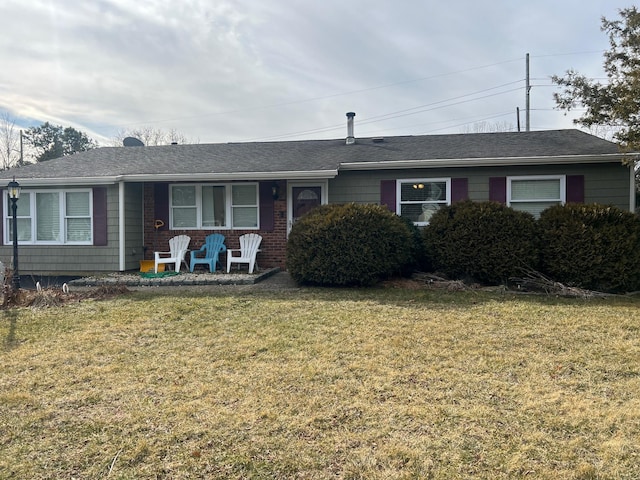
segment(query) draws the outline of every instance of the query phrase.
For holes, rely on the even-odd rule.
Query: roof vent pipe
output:
[[[350,145],[355,143],[354,130],[354,120],[353,120],[356,114],[353,112],[348,112],[347,114],[346,112],[347,120],[347,132],[346,145]]]

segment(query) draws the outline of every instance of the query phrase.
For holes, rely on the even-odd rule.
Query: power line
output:
[[[442,73],[420,78],[407,80],[354,90],[290,101],[222,111],[207,114],[186,116],[169,119],[141,122],[117,126],[114,128],[125,128],[137,125],[146,124],[172,122],[214,116],[227,115],[258,110],[262,110],[300,104],[361,93],[413,83],[460,74],[515,62],[522,59],[511,59],[493,63],[450,72]],[[100,128],[100,125],[95,128]]]
[[[465,122],[428,130],[418,134],[421,135],[435,132],[477,123],[514,114],[513,111],[499,113],[491,114],[488,116],[482,115],[478,115],[467,117],[435,121],[420,124],[406,125],[402,127],[390,128],[385,128],[384,132],[403,129],[403,130],[414,129],[421,126],[428,125],[441,124],[449,122],[458,122],[463,120]],[[381,131],[381,129],[374,130],[365,130],[364,135],[371,136],[377,132]]]
[[[531,58],[543,58],[554,57],[569,56],[580,55],[597,54],[595,53],[602,54],[607,50],[593,50],[591,51],[585,51],[571,52],[561,53],[549,54],[535,55],[531,55]]]
[[[472,122],[467,122],[455,125],[444,127],[437,129],[421,133],[423,134],[427,134],[452,128],[456,128],[471,124],[472,123],[478,123],[483,121],[490,120],[501,117],[509,115],[513,115],[514,112],[505,112],[505,113],[493,115],[493,116],[478,119]]]
[[[388,88],[455,75],[466,73],[497,66],[522,61],[522,57],[520,57],[454,71],[448,72],[412,79],[389,83],[370,87],[300,99],[263,105],[258,105],[204,114],[183,116],[169,119],[140,122],[117,126],[108,125],[111,128],[125,128],[143,124],[163,123],[225,115],[277,108],[323,100]],[[370,123],[384,119],[397,118],[401,116],[415,114],[407,112],[440,103],[444,103],[452,100],[450,99],[431,104],[413,107],[404,111],[392,112],[363,120],[359,124]],[[285,138],[310,133],[324,132],[342,128],[342,124],[335,125],[263,138],[269,139]],[[601,53],[606,50],[599,50],[595,51],[585,51],[532,55],[531,58],[538,58],[555,57]],[[474,94],[467,94],[457,98],[461,98]],[[420,113],[427,110],[423,110],[415,113]],[[93,128],[100,128],[99,125]],[[491,89],[499,88],[499,86]]]
[[[394,119],[458,105],[470,102],[492,97],[520,90],[520,88],[516,88],[483,96],[452,103],[447,103],[493,90],[522,82],[524,80],[518,80],[493,87],[439,101],[421,105],[407,109],[387,113],[371,117],[365,118],[359,121],[357,125],[365,125],[382,121]],[[329,132],[337,129],[341,129],[345,126],[342,123],[314,129],[271,136],[254,138],[245,140],[246,141],[269,140],[281,139],[314,133]]]

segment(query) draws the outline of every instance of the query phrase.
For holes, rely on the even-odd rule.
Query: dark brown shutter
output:
[[[154,186],[154,217],[153,221],[160,220],[164,223],[166,229],[169,229],[169,185],[165,183],[156,183]]]
[[[107,204],[107,187],[95,187],[93,190],[93,244],[96,246],[106,246],[108,243],[108,233],[107,229],[108,225]]]
[[[272,232],[274,228],[274,202],[272,190],[273,182],[260,182],[259,187],[260,222],[260,231]]]
[[[0,189],[0,211],[4,211],[3,208],[4,201],[7,196],[7,191],[2,189],[1,191]],[[4,235],[3,237],[5,222],[5,221],[4,217],[0,223],[0,244],[4,244]],[[7,211],[10,216],[12,212],[9,212],[10,208],[8,208]]]
[[[451,178],[451,203],[468,199],[468,178]]]
[[[507,203],[506,192],[506,177],[489,177],[489,200],[499,202],[505,204]]]
[[[567,175],[566,178],[566,203],[584,203],[585,194],[584,189],[584,175]]]
[[[380,201],[381,205],[385,206],[391,211],[396,213],[396,180],[382,180],[380,183]]]

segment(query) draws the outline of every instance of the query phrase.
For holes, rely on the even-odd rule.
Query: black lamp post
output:
[[[14,178],[8,185],[8,194],[12,204],[11,206],[12,210],[12,223],[13,251],[13,288],[16,290],[20,289],[20,280],[18,264],[18,246],[17,223],[17,200],[19,199],[21,188],[19,184]]]

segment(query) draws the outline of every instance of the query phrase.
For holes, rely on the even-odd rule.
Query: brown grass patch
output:
[[[20,308],[3,311],[0,324],[2,374],[0,381],[0,478],[308,478],[313,479],[510,478],[640,478],[640,346],[640,303],[631,299],[572,300],[501,295],[475,291],[454,293],[397,289],[340,290],[306,288],[295,292],[232,294],[212,290],[204,294],[157,295],[138,292],[103,302],[78,302],[45,309]]]
[[[123,285],[114,285],[102,286],[75,292],[65,291],[61,288],[49,288],[40,290],[14,289],[9,285],[5,285],[3,292],[2,308],[30,307],[37,308],[43,308],[61,306],[66,303],[75,302],[91,299],[92,300],[101,300],[110,299],[123,294],[129,293],[129,289]]]

